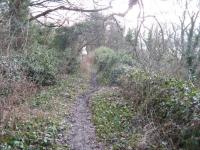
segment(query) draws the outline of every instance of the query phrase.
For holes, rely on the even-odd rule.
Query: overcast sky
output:
[[[156,16],[158,18],[159,22],[164,23],[176,22],[178,21],[178,17],[181,16],[182,13],[185,7],[185,6],[178,2],[182,1],[182,4],[185,4],[185,0],[143,0],[143,5],[144,15],[146,16],[153,15],[151,16]],[[66,24],[71,24],[78,21],[84,20],[84,17],[82,16],[76,12],[69,12],[71,13],[64,11],[59,11],[55,13],[52,13],[50,17],[53,18],[57,18],[61,23],[64,19],[68,20],[69,22],[66,21],[65,25]],[[132,28],[136,26],[137,25],[138,15],[139,14],[141,9],[140,9],[139,5],[135,5],[124,18],[120,18],[120,20],[126,27],[127,28]],[[114,0],[113,4],[113,8],[111,10],[102,12],[106,15],[113,12],[124,12],[128,7],[128,1],[130,0]],[[94,8],[93,4],[93,0],[71,0],[71,2],[75,3],[75,4],[85,8],[92,9]],[[195,12],[199,10],[199,5],[198,7],[197,3],[199,0],[190,0],[191,2],[188,8],[191,12],[193,11]],[[94,0],[99,2],[99,4],[103,7],[107,5],[109,0]],[[153,24],[153,19],[149,18],[144,22],[148,25]],[[44,11],[41,9],[32,9],[33,14],[37,14],[39,10],[40,11]],[[51,3],[47,4],[53,6],[51,7],[55,7],[58,5],[55,3]]]
[[[179,0],[143,0],[143,4],[144,16],[156,16],[157,19],[162,23],[177,23],[179,20],[179,16],[181,16],[185,8],[185,0],[182,0],[182,4],[181,2],[176,2]],[[134,27],[137,25],[138,15],[140,11],[139,5],[135,5],[132,9],[123,19],[124,23],[125,23],[126,27]],[[114,11],[119,11],[123,12],[127,8],[128,0],[116,0],[116,2],[114,6]],[[188,6],[188,8],[191,13],[199,11],[198,2],[198,0],[190,0],[192,1]],[[152,18],[147,18],[146,20],[146,24],[152,24],[153,20]]]

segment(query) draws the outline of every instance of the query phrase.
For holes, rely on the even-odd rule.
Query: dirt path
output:
[[[102,145],[96,141],[95,130],[95,129],[91,121],[92,114],[91,113],[88,105],[91,94],[98,90],[98,89],[96,81],[96,77],[93,73],[91,83],[91,87],[87,92],[83,94],[78,97],[76,102],[72,108],[72,113],[70,121],[71,126],[72,126],[70,131],[68,139],[68,143],[70,147],[70,149],[75,150],[102,150],[104,149]]]

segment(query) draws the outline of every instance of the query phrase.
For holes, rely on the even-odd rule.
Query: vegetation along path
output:
[[[90,89],[86,92],[78,96],[77,100],[72,108],[72,113],[70,117],[71,128],[68,139],[68,143],[71,149],[74,150],[102,150],[103,148],[101,144],[96,141],[95,130],[95,129],[92,123],[91,122],[91,118],[92,114],[91,113],[88,105],[91,94],[98,90],[97,84],[96,81],[96,75],[94,74],[92,74],[91,84]]]

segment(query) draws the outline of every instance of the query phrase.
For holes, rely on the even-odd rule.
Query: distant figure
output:
[[[84,46],[81,51],[81,59],[82,59],[80,64],[80,68],[82,73],[90,74],[91,70],[91,66],[92,60],[90,55],[92,54],[88,52],[87,53],[86,46]]]
[[[82,61],[83,59],[83,58],[87,56],[88,52],[87,54],[86,46],[85,45],[82,49],[81,53],[82,57]]]

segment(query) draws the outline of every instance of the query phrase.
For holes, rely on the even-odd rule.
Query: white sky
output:
[[[169,23],[173,22],[173,23],[178,21],[178,17],[181,16],[182,13],[185,7],[176,1],[181,1],[184,5],[186,0],[143,0],[143,4],[144,16],[150,16],[148,15],[156,16],[157,19],[162,23]],[[50,17],[55,18],[57,18],[61,23],[65,19],[69,20],[69,22],[66,21],[66,24],[72,24],[74,20],[76,22],[80,20],[84,20],[84,17],[76,12],[57,11],[59,12],[53,13],[52,13]],[[137,25],[138,15],[141,9],[140,9],[139,5],[135,5],[132,9],[124,18],[122,18],[118,19],[127,27],[125,28],[132,28],[136,26]],[[113,7],[110,11],[105,11],[104,14],[108,14],[111,12],[123,12],[127,9],[129,0],[115,0],[113,3]],[[94,8],[93,4],[93,0],[70,0],[75,4],[85,8],[92,9]],[[192,2],[188,5],[188,9],[192,12],[192,11],[196,12],[199,10],[199,6],[197,4],[199,0],[187,0]],[[101,7],[103,7],[107,4],[109,0],[94,0],[96,1],[101,5],[105,5]],[[153,20],[150,18],[146,19],[145,24],[149,25],[153,23]],[[38,11],[43,11],[43,9],[32,9],[33,15],[38,14]],[[58,6],[57,5],[56,3],[50,3],[47,5],[54,7]],[[36,13],[33,12],[35,11]]]
[[[181,16],[185,8],[185,0],[182,0],[182,4],[177,2],[179,0],[143,0],[143,4],[144,16],[156,16],[160,23],[177,23],[179,20],[179,16]],[[129,28],[136,27],[138,18],[138,15],[140,11],[139,5],[135,5],[132,9],[123,19],[124,22],[127,28]],[[117,0],[115,5],[114,7],[116,12],[117,10],[122,12],[127,9],[128,0]],[[198,0],[190,0],[192,1],[188,6],[188,8],[191,13],[199,11],[198,2]],[[153,23],[153,19],[151,18],[147,18],[145,19],[146,21],[144,22],[148,25],[150,25]]]

